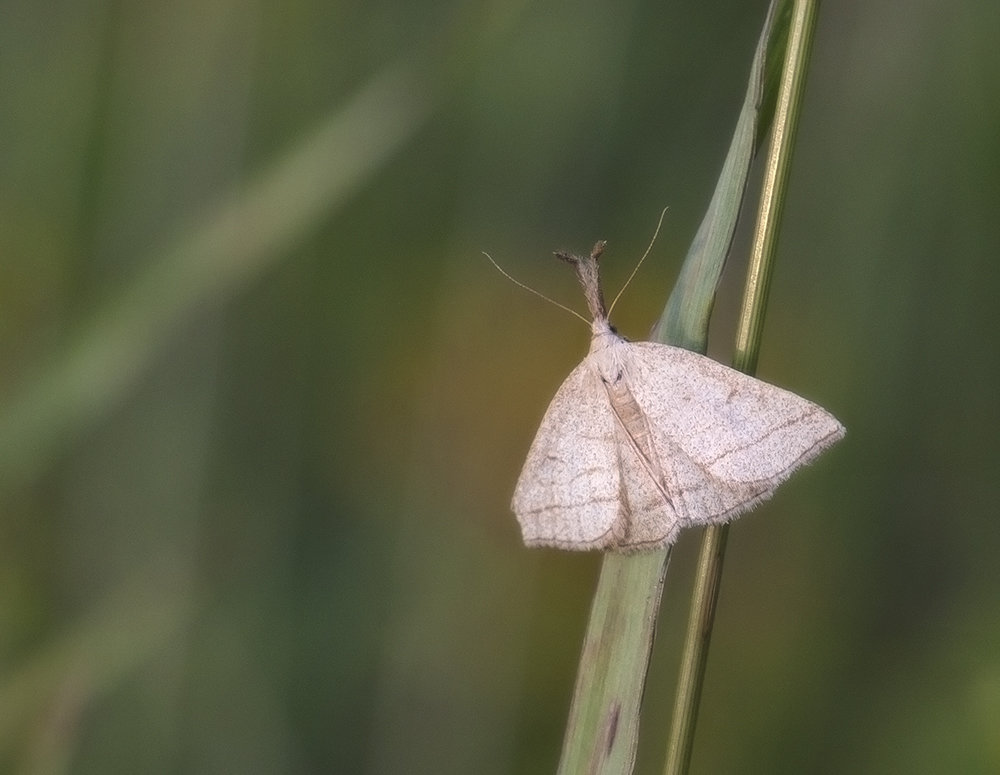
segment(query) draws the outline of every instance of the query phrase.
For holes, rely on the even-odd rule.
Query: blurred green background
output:
[[[589,332],[576,320],[507,283],[479,254],[484,249],[530,286],[583,309],[574,278],[548,254],[608,239],[605,285],[617,290],[649,240],[662,206],[671,209],[653,253],[615,312],[620,331],[641,339],[658,316],[714,185],[735,121],[766,3],[536,2],[101,1],[0,2],[0,768],[2,773],[548,773],[554,771],[599,557],[523,549],[507,502],[539,418],[560,381],[587,350]],[[1000,772],[1000,529],[997,524],[1000,282],[1000,4],[987,2],[849,2],[822,7],[758,375],[824,404],[848,426],[848,438],[732,530],[692,772]],[[648,683],[638,773],[661,768],[698,532],[683,536],[673,556]],[[728,358],[741,277],[734,260],[715,311],[712,354]]]

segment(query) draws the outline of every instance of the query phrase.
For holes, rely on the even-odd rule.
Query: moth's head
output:
[[[607,315],[599,275],[599,260],[605,249],[606,242],[602,240],[595,244],[589,256],[580,256],[561,251],[555,253],[556,257],[573,265],[583,287],[588,306],[595,325],[601,320],[607,325]]]
[[[574,266],[581,281],[585,288],[599,282],[599,260],[603,253],[606,246],[606,241],[602,240],[596,243],[588,256],[581,256],[563,251],[557,251],[553,254],[558,258]]]

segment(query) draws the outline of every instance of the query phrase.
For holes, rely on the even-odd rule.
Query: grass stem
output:
[[[734,367],[749,374],[756,370],[768,294],[799,113],[814,32],[818,0],[794,0],[786,55],[778,95],[769,150],[736,340]],[[698,711],[720,583],[728,533],[727,525],[707,528],[702,543],[675,699],[675,707],[664,775],[683,775],[689,768]]]

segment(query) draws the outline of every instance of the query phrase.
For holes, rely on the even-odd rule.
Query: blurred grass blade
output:
[[[176,579],[169,574],[156,576],[155,580],[145,577],[124,580],[117,591],[102,601],[78,623],[70,627],[51,643],[37,650],[15,670],[7,672],[0,686],[0,750],[6,754],[25,739],[32,724],[37,725],[47,709],[68,697],[75,697],[72,706],[86,707],[92,697],[102,695],[176,639],[191,614],[190,590],[182,575]],[[150,564],[163,569],[163,564],[154,561]]]
[[[469,64],[492,53],[527,5],[521,1],[459,7],[405,59],[383,69],[312,132],[246,186],[235,191],[181,231],[174,243],[135,263],[146,268],[98,309],[73,341],[45,361],[0,406],[0,489],[12,489],[34,478],[60,449],[121,401],[153,361],[162,345],[176,335],[190,315],[235,295],[282,257],[284,251],[356,193],[423,125],[443,99],[477,70]]]
[[[7,489],[31,479],[59,447],[116,404],[148,366],[161,345],[173,335],[192,311],[234,294],[282,255],[280,251],[346,199],[415,132],[430,112],[433,100],[426,87],[409,68],[397,67],[380,74],[312,134],[244,189],[235,192],[182,234],[177,243],[146,264],[147,269],[100,310],[66,351],[59,354],[0,409],[0,483]]]
[[[670,550],[631,556],[605,554],[586,634],[559,769],[565,775],[584,773],[607,775],[629,773],[634,769],[642,694]],[[756,153],[761,124],[769,122],[771,59],[781,60],[783,37],[777,29],[787,2],[775,0],[769,10],[751,70],[747,94],[720,179],[706,215],[686,257],[677,285],[651,338],[705,352],[708,324],[716,288],[734,233],[752,159]]]
[[[817,0],[795,0],[790,22],[787,49],[775,109],[774,130],[766,164],[737,335],[733,366],[749,374],[755,371],[762,333],[764,316],[799,112],[815,24]],[[681,775],[689,770],[696,721],[721,577],[729,525],[706,528],[702,543],[675,700],[675,706],[668,746],[664,775]]]

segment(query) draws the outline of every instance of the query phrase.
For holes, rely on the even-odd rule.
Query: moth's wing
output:
[[[621,477],[616,424],[601,380],[585,362],[572,371],[550,403],[528,454],[513,496],[512,507],[520,524],[524,541],[528,546],[551,546],[566,549],[614,549],[626,529],[626,519],[620,500]]]
[[[671,484],[664,472],[669,469],[669,459],[661,459],[662,445],[654,445],[652,451],[641,449],[645,445],[652,443],[652,433],[644,440],[630,439],[624,427],[616,421],[622,482],[620,498],[627,518],[626,530],[615,549],[626,552],[647,550],[673,543],[685,523],[675,508],[673,499],[670,494]]]
[[[649,342],[629,343],[625,367],[636,401],[648,418],[656,448],[663,464],[665,479],[677,511],[686,524],[723,523],[770,496],[779,484],[845,434],[840,422],[822,408],[790,392],[761,381],[687,350]]]

